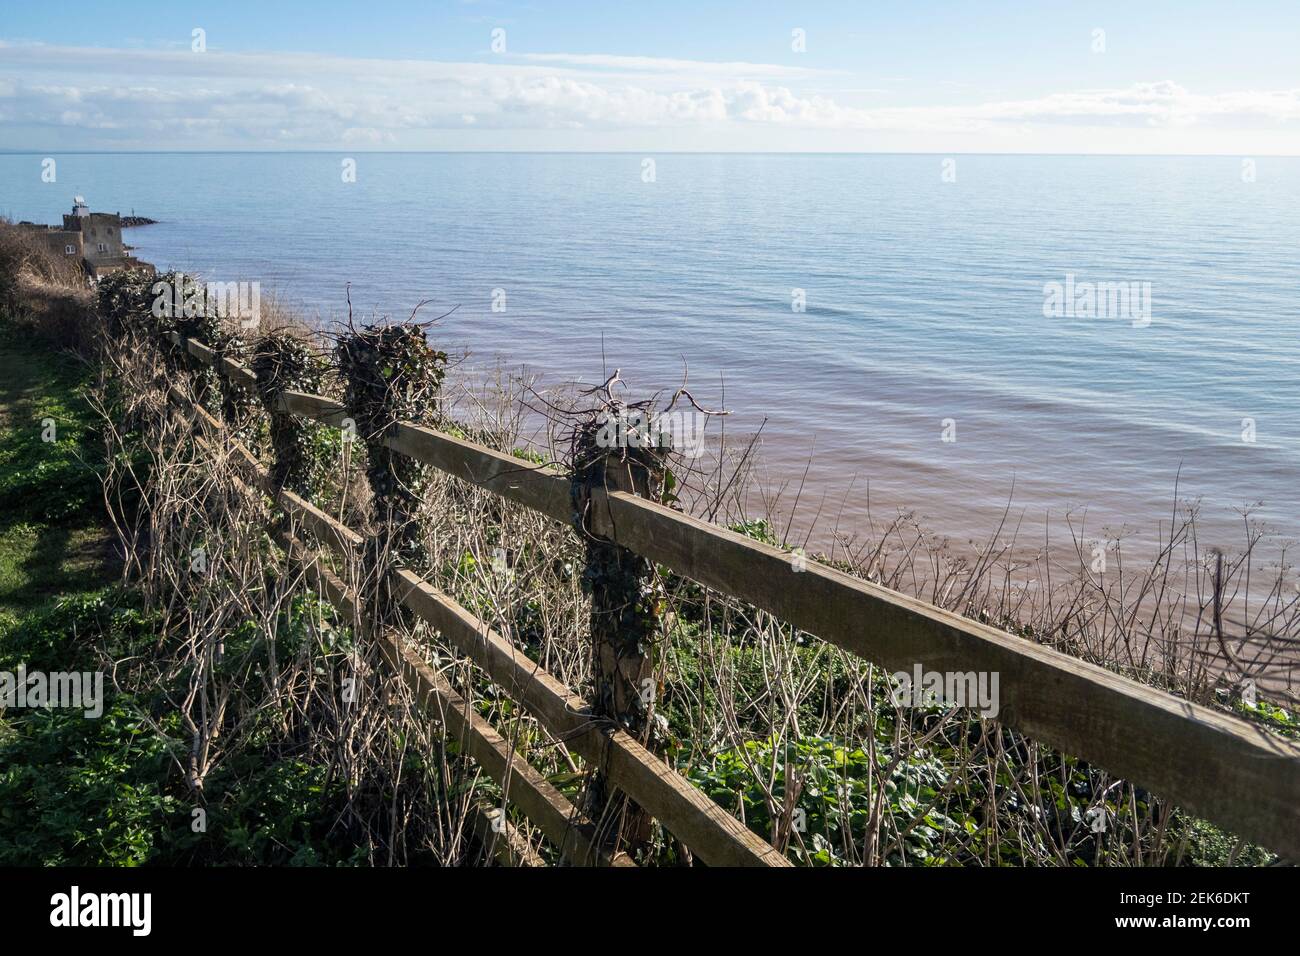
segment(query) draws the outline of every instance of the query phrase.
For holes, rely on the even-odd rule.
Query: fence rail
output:
[[[1300,747],[1246,722],[1131,681],[1102,668],[812,561],[794,561],[791,554],[629,493],[593,490],[587,524],[592,532],[699,583],[756,606],[803,631],[892,670],[975,671],[999,673],[1000,722],[1050,746],[1103,767],[1288,858],[1300,860]],[[405,605],[432,623],[539,717],[552,733],[570,736],[586,758],[606,761],[613,780],[707,862],[782,864],[784,859],[623,732],[578,731],[578,719],[590,721],[590,709],[484,624],[436,589],[407,572],[401,572]],[[572,527],[574,518],[570,479],[559,472],[420,425],[398,421],[382,436],[385,446]],[[350,416],[341,403],[319,396],[287,391],[277,399],[277,409],[340,428]],[[336,546],[355,546],[361,539],[306,502],[281,493],[282,502]],[[239,385],[251,387],[257,379],[249,369],[190,339],[169,332],[168,338]]]
[[[589,704],[453,599],[405,569],[389,572],[405,607],[435,627],[445,639],[484,670],[492,680],[529,711],[554,736],[606,773],[612,783],[659,819],[665,828],[710,865],[785,866],[789,863],[776,849],[755,835],[627,733],[596,717]],[[386,659],[431,714],[467,739],[467,749],[506,792],[507,799],[537,823],[561,850],[572,840],[571,825],[561,826],[555,794],[546,796],[545,816],[537,818],[538,788],[531,766],[517,774],[522,757],[508,763],[495,753],[494,731],[483,719],[461,720],[465,705],[417,655],[364,618],[356,596],[292,534],[286,539],[291,555],[321,593],[379,643]],[[232,451],[251,477],[286,513],[344,557],[353,557],[364,538],[291,491],[275,488],[267,469],[240,442],[230,439]],[[213,432],[224,430],[222,424],[174,385],[168,390],[171,401]],[[589,825],[573,807],[569,820],[580,819],[577,843],[580,855],[567,854],[575,863],[592,860]],[[628,865],[625,853],[605,862]],[[525,794],[514,791],[522,778]]]
[[[289,529],[281,529],[276,535],[290,557],[303,571],[311,585],[363,634],[376,642],[386,662],[412,693],[417,704],[456,736],[463,751],[470,754],[493,780],[502,785],[508,797],[549,838],[566,860],[577,865],[633,866],[626,853],[609,854],[599,843],[594,823],[512,749],[509,743],[439,674],[393,637],[377,629],[364,615],[355,594]],[[268,471],[247,448],[232,439],[231,449],[255,484],[273,498],[301,524],[328,541],[337,553],[348,558],[364,539],[290,491],[275,488]],[[476,834],[499,860],[513,866],[541,866],[542,860],[500,809],[479,804],[470,809]],[[224,430],[222,424],[178,389],[172,385],[167,396],[196,422],[217,434]]]

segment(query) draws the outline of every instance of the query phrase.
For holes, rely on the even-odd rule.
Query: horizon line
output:
[[[608,150],[536,149],[427,149],[358,150],[336,149],[73,149],[0,149],[0,155],[209,155],[450,155],[456,154],[477,155],[707,155],[778,156],[978,156],[1172,158],[1224,158],[1237,157],[1300,158],[1300,153],[1242,152],[1191,153],[1067,152],[1019,152],[927,150],[917,151],[808,150],[790,151],[764,150],[640,150],[630,149]]]

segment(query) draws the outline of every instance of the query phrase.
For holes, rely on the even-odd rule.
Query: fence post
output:
[[[314,394],[322,390],[328,366],[326,362],[304,335],[285,330],[276,330],[259,338],[253,348],[249,366],[256,376],[256,389],[263,406],[269,417],[269,435],[273,459],[269,472],[275,488],[289,490],[310,501],[314,499],[319,489],[327,457],[322,447],[327,431],[322,424],[279,410],[275,401],[285,390]]]
[[[151,278],[146,293],[139,289],[129,292],[119,304],[126,310],[123,328],[137,328],[153,339],[154,344],[159,350],[168,375],[192,372],[193,364],[183,345],[171,342],[166,335],[175,332],[180,334],[177,319],[177,308],[183,310],[184,290],[178,273],[165,273]],[[159,383],[165,392],[168,383],[164,381]]]
[[[591,595],[591,629],[595,683],[593,707],[598,715],[612,720],[652,751],[662,752],[662,735],[656,726],[655,711],[658,690],[654,676],[654,646],[661,634],[665,595],[653,563],[630,550],[591,534],[588,509],[601,506],[592,501],[591,491],[628,492],[657,501],[663,498],[666,467],[659,448],[622,442],[621,410],[609,410],[579,427],[575,439],[572,480],[577,528],[587,543],[582,587]],[[590,782],[589,812],[614,843],[614,847],[632,853],[650,842],[650,816],[628,798],[620,814],[604,775],[597,768]]]
[[[377,533],[366,545],[364,572],[377,585],[377,612],[386,620],[400,614],[400,603],[393,599],[383,573],[388,568],[404,567],[425,573],[429,560],[424,542],[423,499],[432,474],[431,467],[399,453],[383,444],[388,427],[399,420],[432,425],[438,420],[437,403],[447,360],[447,353],[430,348],[423,327],[412,323],[387,326],[367,326],[349,331],[339,339],[336,352],[345,388],[344,404],[355,421],[357,435],[365,444],[368,454],[367,479],[373,494]]]
[[[182,284],[178,279],[173,296],[172,311],[175,328],[183,338],[193,339],[213,350],[217,359],[228,358],[240,360],[248,349],[240,322],[217,315],[215,301],[208,298],[206,287],[186,276]],[[209,365],[188,354],[186,360],[200,404],[208,410],[219,415],[232,434],[243,437],[253,405],[253,397],[247,389],[231,381],[221,372],[219,364]]]

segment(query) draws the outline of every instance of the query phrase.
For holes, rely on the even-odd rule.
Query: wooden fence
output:
[[[1019,637],[819,564],[628,493],[593,489],[589,526],[594,533],[710,588],[756,606],[795,627],[891,670],[998,673],[1001,723],[1045,744],[1101,767],[1292,860],[1300,860],[1300,748],[1252,724],[1164,693]],[[568,744],[705,862],[712,865],[787,865],[787,860],[624,731],[594,717],[592,707],[452,598],[407,570],[392,572],[401,602],[483,670],[553,735]],[[415,651],[381,629],[374,635],[388,660],[425,705],[507,791],[507,798],[574,863],[627,864],[626,856],[610,859],[592,837],[592,822],[530,767]],[[423,426],[397,421],[382,436],[386,447],[573,527],[570,477],[556,471]],[[299,496],[272,486],[266,470],[251,452],[234,442],[237,454],[263,489],[331,549],[345,556],[355,553],[362,538]],[[330,601],[349,614],[357,600],[301,541],[288,534],[285,544]],[[338,427],[351,417],[341,403],[319,396],[287,391],[277,398],[277,410]],[[248,368],[172,332],[167,337],[238,386],[251,388],[257,379]],[[223,427],[174,385],[169,397],[212,430]]]

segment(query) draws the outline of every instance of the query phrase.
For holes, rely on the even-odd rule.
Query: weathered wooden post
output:
[[[253,397],[247,389],[227,379],[221,372],[220,360],[224,358],[241,359],[248,350],[242,327],[237,319],[220,315],[217,301],[208,297],[207,287],[188,277],[178,273],[171,291],[171,311],[174,328],[185,338],[194,340],[211,349],[218,361],[212,364],[204,363],[194,356],[186,356],[186,361],[199,403],[214,414],[219,414],[232,433],[239,434],[248,426],[248,414],[252,409]]]
[[[437,403],[448,355],[429,346],[423,327],[410,324],[356,328],[340,338],[336,352],[345,387],[345,405],[368,452],[367,479],[374,497],[374,512],[378,533],[367,543],[364,570],[377,587],[377,612],[385,619],[397,618],[399,611],[385,580],[387,568],[404,567],[423,573],[430,562],[424,542],[425,532],[422,517],[424,495],[431,478],[431,468],[388,447],[383,441],[390,426],[399,421],[433,425],[438,418]]]
[[[125,270],[111,274],[100,280],[96,294],[97,300],[96,311],[104,324],[104,331],[112,343],[121,343],[131,334],[156,334],[158,330],[150,330],[145,319],[151,319],[152,289],[155,283],[155,277],[140,270]]]
[[[129,310],[125,322],[125,328],[137,327],[148,335],[159,350],[168,374],[192,372],[193,364],[183,346],[172,342],[167,337],[169,333],[178,332],[178,315],[183,313],[185,293],[184,277],[178,273],[166,273],[155,277],[141,290],[130,291],[124,296],[123,307]],[[164,391],[170,382],[159,382]]]
[[[316,394],[322,391],[328,369],[326,360],[303,334],[287,329],[278,329],[261,337],[253,346],[250,366],[255,375],[258,395],[269,418],[269,435],[273,458],[269,471],[275,487],[289,490],[309,500],[313,499],[319,491],[327,459],[323,446],[327,433],[325,425],[281,410],[277,407],[277,398],[286,391]]]
[[[647,415],[613,404],[591,420],[580,425],[575,433],[572,478],[576,522],[588,545],[582,584],[591,597],[591,628],[595,682],[594,707],[598,715],[610,719],[650,749],[661,752],[663,740],[654,715],[658,689],[654,676],[654,648],[662,633],[665,593],[652,562],[591,532],[591,509],[605,507],[595,490],[631,493],[658,501],[663,499],[666,470],[664,450],[652,439]],[[628,799],[621,812],[599,767],[590,782],[589,813],[608,834],[614,848],[633,853],[650,841],[650,816]]]

